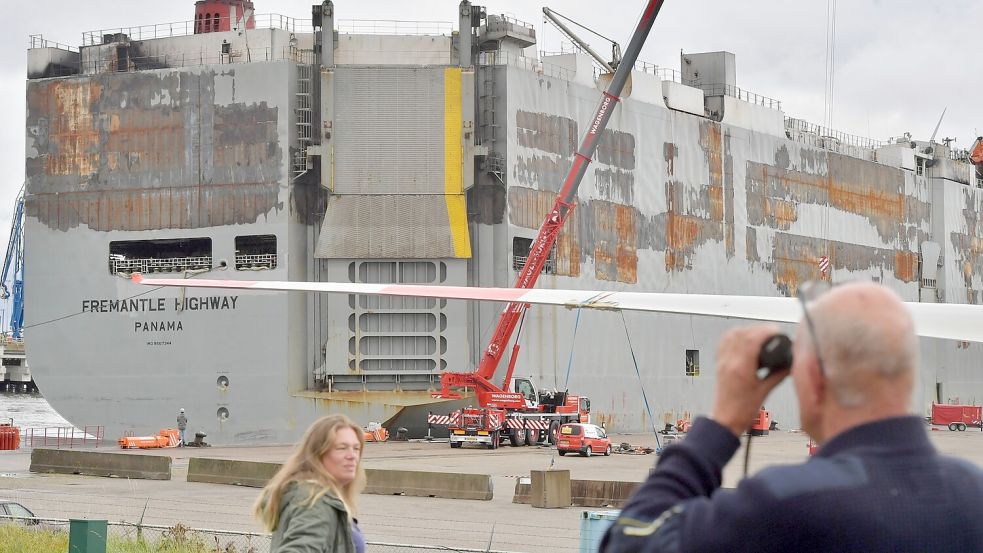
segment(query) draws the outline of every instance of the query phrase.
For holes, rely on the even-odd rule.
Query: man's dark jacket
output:
[[[602,552],[716,552],[733,551],[766,552],[983,552],[983,471],[967,462],[939,454],[929,442],[923,421],[916,417],[898,417],[858,426],[832,438],[805,464],[770,468],[742,481],[735,490],[720,490],[722,469],[738,448],[739,440],[724,427],[709,419],[697,419],[686,439],[666,449],[651,476],[632,496],[602,542]],[[977,436],[959,435],[960,439]]]

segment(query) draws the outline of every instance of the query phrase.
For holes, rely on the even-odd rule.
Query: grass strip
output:
[[[120,538],[112,535],[112,528],[107,541],[107,553],[249,553],[252,549],[245,546],[239,549],[231,545],[219,546],[209,544],[201,537],[179,524],[165,532],[155,540],[126,538]],[[68,550],[69,536],[67,530],[54,530],[8,523],[0,523],[0,553],[42,553],[63,552]]]

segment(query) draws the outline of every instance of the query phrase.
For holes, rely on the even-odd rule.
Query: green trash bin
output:
[[[107,541],[107,520],[96,520],[70,519],[70,525],[69,548],[67,553],[106,553]]]

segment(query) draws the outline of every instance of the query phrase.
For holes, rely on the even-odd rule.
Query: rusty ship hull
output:
[[[26,332],[31,369],[39,388],[57,412],[76,425],[104,425],[108,436],[171,426],[179,408],[215,443],[289,442],[320,414],[343,411],[359,422],[389,421],[421,431],[425,412],[449,409],[431,399],[443,371],[472,371],[502,305],[406,298],[141,289],[126,278],[134,272],[224,278],[510,286],[557,191],[599,97],[599,75],[583,54],[536,55],[534,28],[505,17],[489,16],[476,23],[471,10],[460,19],[461,34],[440,30],[414,34],[365,35],[338,30],[328,13],[315,29],[284,17],[240,19],[223,26],[147,38],[135,29],[87,35],[80,50],[40,42],[27,53]],[[808,279],[879,281],[910,301],[980,303],[983,284],[983,193],[977,171],[962,152],[915,140],[878,142],[837,133],[786,116],[779,103],[736,87],[731,53],[681,54],[680,72],[639,66],[585,177],[575,210],[539,280],[539,287],[790,296]],[[620,432],[642,431],[710,408],[716,342],[732,321],[672,315],[585,313],[537,306],[522,327],[517,374],[530,375],[541,386],[590,395],[595,419]],[[923,339],[921,374],[912,403],[919,414],[934,402],[983,398],[979,344]],[[766,406],[784,428],[798,425],[793,391],[785,383]],[[646,389],[653,413],[646,410],[639,387]]]

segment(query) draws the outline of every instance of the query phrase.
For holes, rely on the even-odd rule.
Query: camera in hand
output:
[[[760,379],[764,379],[774,372],[782,371],[786,371],[790,369],[793,361],[792,348],[792,341],[786,334],[776,334],[767,339],[762,346],[759,354],[758,363],[759,370],[757,374]]]

